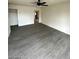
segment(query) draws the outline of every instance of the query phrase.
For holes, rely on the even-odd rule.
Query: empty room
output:
[[[70,1],[68,0],[8,0],[8,59],[70,59]]]

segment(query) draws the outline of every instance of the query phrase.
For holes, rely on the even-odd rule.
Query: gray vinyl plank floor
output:
[[[40,23],[40,24],[31,25],[19,27],[14,30],[13,29],[9,37],[8,42],[8,59],[70,59],[70,36],[55,29],[49,27]]]

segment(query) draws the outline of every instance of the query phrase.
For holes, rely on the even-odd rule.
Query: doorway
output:
[[[34,24],[38,24],[39,22],[39,11],[35,11],[35,13]]]
[[[11,30],[16,30],[16,29],[18,26],[18,13],[17,9],[9,9],[8,14],[8,18]]]

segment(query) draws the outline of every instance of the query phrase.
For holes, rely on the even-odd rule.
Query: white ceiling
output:
[[[9,2],[8,0],[9,4],[13,4],[26,5],[34,5],[32,4],[38,0],[9,0]],[[62,2],[68,1],[70,0],[40,0],[43,2],[47,2],[48,6],[49,5]]]

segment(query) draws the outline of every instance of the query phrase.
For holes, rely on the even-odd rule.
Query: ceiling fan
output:
[[[39,0],[36,2],[35,2],[37,6],[49,6],[45,4],[48,2],[42,2]]]

